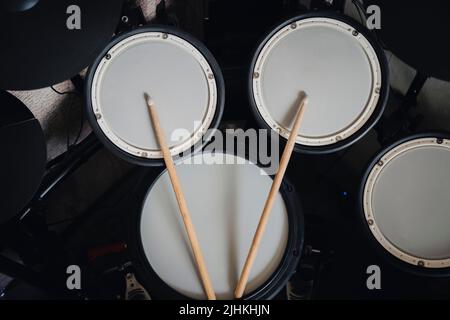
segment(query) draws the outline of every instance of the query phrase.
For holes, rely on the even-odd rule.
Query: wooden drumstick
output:
[[[306,107],[307,103],[307,97],[305,93],[300,102],[293,127],[283,153],[278,170],[273,181],[271,188],[262,213],[249,251],[238,283],[235,292],[235,298],[242,298],[254,260],[255,260],[260,243],[269,217],[277,194],[281,185],[285,173],[295,145],[296,140]]]
[[[173,189],[175,193],[179,208],[190,243],[203,287],[207,297],[210,300],[215,300],[216,298],[211,281],[208,274],[206,266],[194,228],[188,210],[187,204],[183,193],[181,187],[179,179],[177,175],[174,163],[164,136],[157,114],[154,102],[148,94],[145,94],[145,98],[148,108],[150,117],[154,128],[155,134],[163,154],[164,161],[166,165],[172,185]]]

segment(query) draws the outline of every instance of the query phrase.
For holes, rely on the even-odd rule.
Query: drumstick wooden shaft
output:
[[[235,292],[235,298],[242,298],[252,266],[256,257],[259,246],[276,197],[280,187],[290,159],[293,151],[300,126],[306,108],[307,100],[306,95],[300,102],[293,128],[290,135],[282,155],[279,167],[274,179],[259,222],[248,254],[239,280]]]
[[[164,161],[166,165],[172,185],[173,189],[175,193],[179,208],[184,224],[190,243],[203,287],[208,299],[211,300],[215,300],[216,298],[211,281],[208,274],[206,266],[194,228],[188,210],[187,204],[183,193],[181,187],[179,179],[177,175],[174,163],[164,136],[156,111],[155,105],[149,96],[146,94],[146,100],[150,116],[159,145],[163,154]]]

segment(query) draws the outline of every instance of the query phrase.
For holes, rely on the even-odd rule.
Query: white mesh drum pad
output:
[[[211,125],[217,106],[217,88],[212,70],[205,58],[193,45],[177,36],[159,32],[144,32],[127,37],[112,47],[101,61],[96,69],[91,90],[92,98],[92,107],[100,127],[106,137],[120,149],[135,156],[147,158],[162,158],[151,124],[143,94],[147,92],[156,103],[159,118],[170,145],[172,154],[177,154],[188,149],[199,141],[203,132]],[[189,133],[178,142],[170,139],[175,129],[183,129]]]
[[[369,119],[378,103],[381,84],[381,67],[375,52],[368,40],[349,25],[337,20],[326,18],[310,18],[297,21],[279,30],[265,43],[258,56],[253,72],[253,96],[259,112],[268,125],[283,136],[288,139],[298,103],[299,91],[305,91],[309,97],[309,102],[296,143],[313,146],[323,146],[332,144],[349,137],[360,129]]]
[[[371,231],[377,240],[385,249],[398,258],[408,263],[428,268],[441,268],[450,266],[450,141],[433,138],[425,138],[411,141],[400,145],[384,155],[378,164],[371,171],[364,190],[364,206],[365,216]]]
[[[238,164],[211,165],[203,164],[181,164],[176,167],[212,283],[218,299],[231,299],[239,276],[242,269],[267,196],[271,186],[272,180],[269,176],[261,175],[259,168],[255,164]],[[205,298],[192,256],[191,251],[168,174],[164,172],[150,188],[142,209],[140,229],[143,248],[148,261],[155,272],[163,281],[178,292],[190,298],[203,299]],[[253,291],[263,284],[275,271],[285,253],[288,236],[288,222],[287,209],[280,193],[276,199],[259,251],[250,275],[246,293]],[[196,154],[194,161],[201,156]]]

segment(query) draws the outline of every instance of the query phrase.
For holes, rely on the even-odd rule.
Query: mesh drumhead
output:
[[[380,63],[374,49],[366,38],[351,26],[341,21],[329,18],[316,17],[297,20],[282,28],[270,37],[259,52],[253,70],[252,90],[255,103],[260,114],[266,123],[274,130],[280,133],[283,137],[288,138],[298,104],[300,90],[305,91],[309,97],[309,104],[296,143],[312,146],[327,146],[348,138],[362,128],[372,115],[378,103],[382,79]]]
[[[177,170],[212,283],[218,299],[231,299],[239,276],[242,269],[267,196],[271,186],[272,180],[269,176],[261,175],[259,167],[250,163],[214,165],[201,164],[178,164]],[[190,298],[201,299],[205,297],[194,263],[189,244],[167,171],[150,187],[142,209],[140,224],[141,239],[144,252],[151,267],[162,280],[176,291]],[[274,273],[282,260],[286,250],[288,235],[288,218],[287,209],[281,195],[278,194],[254,264],[250,275],[246,293],[252,292],[266,282]],[[201,160],[202,154],[193,157],[193,163]],[[229,156],[232,161],[236,162],[237,157]]]
[[[152,97],[156,104],[161,125],[164,129],[172,154],[177,154],[188,149],[198,142],[211,124],[217,107],[217,87],[212,69],[200,51],[187,41],[173,34],[158,32],[142,32],[130,36],[115,44],[102,59],[95,70],[91,90],[92,110],[103,133],[112,143],[124,151],[132,155],[145,158],[162,158],[153,130],[144,98],[145,91]]]
[[[410,141],[402,144],[393,149],[383,156],[378,164],[373,167],[369,175],[364,191],[364,206],[365,216],[371,231],[376,239],[385,249],[398,258],[408,263],[428,268],[441,268],[450,266],[450,141],[433,138],[424,138]]]

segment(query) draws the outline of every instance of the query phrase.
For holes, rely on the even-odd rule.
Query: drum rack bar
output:
[[[20,217],[22,219],[37,206],[44,201],[47,196],[59,185],[83,164],[86,162],[102,148],[101,144],[92,132],[86,139],[72,149],[72,150],[65,153],[60,156],[52,163],[52,167],[50,168],[45,176],[37,194],[33,200],[28,204]]]
[[[22,280],[27,283],[40,289],[46,289],[45,281],[42,281],[41,276],[30,268],[23,265],[1,255],[0,256],[0,273],[12,278]]]

